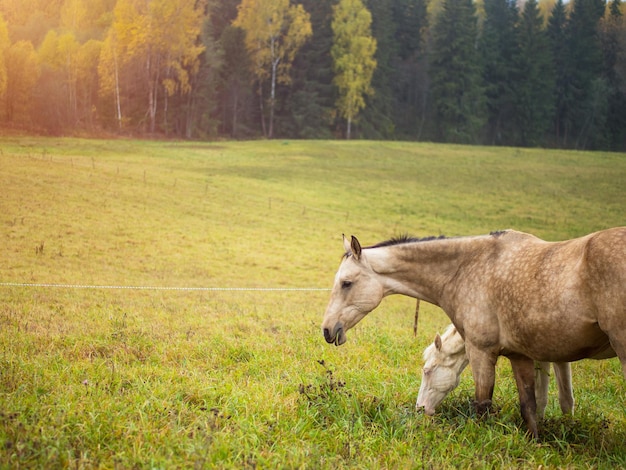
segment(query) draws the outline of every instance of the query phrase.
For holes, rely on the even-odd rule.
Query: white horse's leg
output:
[[[549,362],[535,362],[535,393],[537,408],[537,416],[539,419],[543,419],[548,401],[548,390],[550,377]]]
[[[553,363],[553,367],[558,387],[559,399],[560,406],[563,414],[574,414],[574,406],[575,402],[573,393],[571,371],[571,367],[570,363]]]

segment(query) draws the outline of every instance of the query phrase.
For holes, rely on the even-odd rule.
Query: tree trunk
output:
[[[278,61],[273,61],[272,64],[271,82],[270,103],[269,129],[268,134],[268,138],[272,139],[273,137],[274,111],[275,107],[275,99],[276,79],[276,75],[277,71]]]
[[[118,127],[121,132],[122,129],[122,118],[120,98],[119,74],[117,58],[117,52],[114,52],[115,84],[115,96],[117,117],[118,123]]]
[[[159,61],[157,56],[155,60],[154,68],[156,72],[154,77],[152,77],[152,62],[150,56],[148,56],[146,68],[148,79],[148,98],[149,102],[148,111],[150,120],[149,131],[150,133],[154,133],[156,128],[156,116],[158,103],[159,69]]]
[[[155,128],[156,110],[157,103],[155,85],[154,83],[151,83],[149,87],[149,92],[148,90],[149,96],[148,95],[149,103],[149,120],[150,118],[149,131],[150,133],[154,133]]]
[[[263,93],[262,82],[260,78],[259,83],[259,90],[260,104],[261,120],[263,136],[267,136],[265,120],[264,112],[263,95]]]
[[[233,91],[233,101],[232,114],[233,112],[232,119],[232,125],[231,136],[236,139],[237,133],[237,126],[238,110],[239,92],[239,88],[240,87],[236,86]]]

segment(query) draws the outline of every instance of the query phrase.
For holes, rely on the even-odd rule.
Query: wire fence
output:
[[[276,292],[302,292],[307,291],[311,292],[320,291],[328,291],[332,290],[328,288],[290,287],[186,287],[164,286],[133,286],[111,285],[64,284],[44,283],[29,283],[7,282],[0,282],[0,287],[20,287],[43,288],[75,289],[112,290],[144,290],[167,291],[249,291]]]

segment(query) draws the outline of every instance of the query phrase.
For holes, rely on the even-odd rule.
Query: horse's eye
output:
[[[343,280],[341,285],[342,289],[349,289],[352,285],[352,281],[347,280]]]

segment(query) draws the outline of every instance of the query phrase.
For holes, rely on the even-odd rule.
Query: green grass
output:
[[[412,334],[414,300],[397,296],[390,298],[351,331],[348,343],[339,349],[325,344],[319,328],[329,293],[320,291],[74,289],[53,287],[0,286],[0,467],[155,468],[527,468],[613,468],[626,466],[626,386],[617,360],[573,364],[576,415],[562,418],[553,388],[540,443],[529,441],[519,414],[516,391],[507,360],[499,361],[494,413],[479,420],[472,411],[473,384],[468,370],[433,418],[414,413],[423,349],[449,321],[439,309],[423,304],[417,339]],[[0,145],[0,282],[128,286],[239,288],[330,288],[342,252],[341,233],[354,234],[367,245],[404,232],[416,235],[471,235],[512,227],[555,241],[626,223],[626,155],[407,143],[298,141],[196,143],[20,138],[2,138]]]

